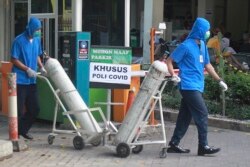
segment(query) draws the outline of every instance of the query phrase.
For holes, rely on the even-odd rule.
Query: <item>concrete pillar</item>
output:
[[[164,16],[164,0],[153,0],[153,21],[152,19],[153,27],[154,27],[158,29],[159,23],[164,21],[163,18],[164,20],[163,14]]]
[[[164,21],[163,18],[164,4],[164,0],[144,0],[144,15],[143,17],[144,23],[143,46],[143,63],[148,64],[150,63],[150,47],[149,43],[150,37],[150,30],[152,27],[158,28],[159,23]]]
[[[80,31],[78,32],[82,31],[82,0],[72,0],[72,31]]]

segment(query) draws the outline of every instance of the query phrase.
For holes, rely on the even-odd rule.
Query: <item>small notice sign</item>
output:
[[[89,77],[91,87],[110,88],[128,88],[130,87],[131,77],[131,65],[113,64],[103,63],[99,63],[91,62],[90,65],[90,79]]]
[[[83,40],[79,40],[78,43],[79,50],[78,53],[78,58],[81,59],[88,59],[89,51],[89,41]]]
[[[95,46],[91,46],[90,55],[90,87],[93,88],[109,88],[113,89],[115,88],[124,89],[128,89],[130,88],[131,76],[131,69],[132,53],[132,49],[129,47]]]

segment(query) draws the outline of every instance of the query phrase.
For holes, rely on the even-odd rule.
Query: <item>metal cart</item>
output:
[[[150,144],[163,144],[164,146],[160,152],[160,157],[166,157],[166,149],[167,145],[165,129],[162,107],[161,96],[164,89],[166,85],[167,81],[165,77],[167,73],[167,66],[163,63],[159,61],[155,61],[151,66],[145,78],[142,83],[139,91],[136,97],[125,118],[122,123],[120,128],[119,128],[112,145],[116,146],[116,151],[118,156],[124,158],[129,156],[131,148],[133,153],[140,153],[143,149],[143,145]],[[161,126],[162,140],[143,140],[140,137],[145,128],[149,126],[154,126],[156,125],[148,125],[148,120],[150,116],[156,105],[159,104],[160,120],[160,124],[156,126]]]
[[[97,146],[101,143],[102,137],[107,131],[106,128],[108,127],[106,119],[100,108],[89,109],[84,102],[67,75],[60,64],[56,59],[49,58],[45,64],[45,68],[48,73],[48,78],[40,75],[38,77],[46,81],[52,91],[54,96],[56,100],[55,110],[52,133],[48,134],[48,143],[53,145],[53,141],[57,135],[61,133],[72,134],[76,135],[73,140],[73,144],[75,148],[79,150],[84,148],[85,144],[92,144],[93,146]],[[68,119],[74,130],[62,130],[56,129],[56,122],[58,113],[59,105],[63,111],[63,115],[65,115]],[[94,118],[91,112],[98,111],[103,119],[104,121],[104,128],[101,128]],[[72,118],[72,114],[75,119],[79,124],[80,127],[78,128]],[[53,82],[53,87],[52,85],[50,82]],[[68,109],[67,111],[66,106]]]

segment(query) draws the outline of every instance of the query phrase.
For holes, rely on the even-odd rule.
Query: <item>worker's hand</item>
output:
[[[222,91],[226,91],[228,88],[227,84],[222,80],[221,81],[220,79],[219,84],[222,89]]]
[[[27,71],[26,71],[29,77],[31,78],[35,78],[37,75],[36,71],[35,71],[30,68],[29,67]]]
[[[45,68],[43,67],[41,67],[40,70],[42,76],[47,76],[47,72]]]
[[[176,82],[174,83],[179,83],[181,80],[179,76],[178,78],[178,76],[174,74],[171,79],[171,81]]]

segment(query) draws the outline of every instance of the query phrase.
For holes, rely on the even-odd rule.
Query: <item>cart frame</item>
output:
[[[134,135],[131,134],[128,138],[128,141],[132,141],[130,142],[124,143],[126,142],[118,143],[116,147],[116,151],[118,156],[124,158],[130,155],[130,148],[132,148],[132,152],[136,154],[140,153],[143,149],[143,145],[152,144],[163,144],[164,146],[160,152],[159,155],[161,158],[165,158],[167,155],[167,141],[166,136],[164,119],[163,115],[162,100],[162,93],[167,83],[167,82],[171,80],[172,79],[168,78],[163,80],[159,88],[153,96],[152,95],[146,106],[149,106],[153,99],[153,105],[152,103],[151,108],[146,115],[142,122],[138,122],[136,126],[134,127],[139,127],[138,133]],[[163,139],[155,140],[138,140],[144,128],[150,126],[161,126],[162,138]],[[160,119],[160,123],[157,125],[148,125],[148,121],[151,114],[154,110],[157,103],[158,103],[159,107]]]
[[[40,75],[37,76],[42,79],[47,83],[51,90],[54,96],[56,101],[56,105],[55,105],[53,122],[52,131],[48,136],[48,143],[52,145],[55,138],[58,134],[72,134],[76,135],[73,140],[73,144],[75,148],[75,149],[80,150],[84,148],[85,144],[86,143],[94,145],[92,146],[97,146],[101,144],[101,139],[104,135],[105,134],[109,132],[108,130],[108,126],[107,121],[100,107],[92,108],[88,110],[84,110],[68,111],[61,100],[59,96],[60,91],[59,89],[55,90],[54,88],[47,77]],[[71,115],[80,112],[87,112],[88,116],[92,114],[90,113],[94,111],[98,111],[104,123],[104,128],[102,132],[97,136],[96,137],[96,133],[90,132],[90,131],[78,128],[71,117]],[[63,112],[62,114],[67,117],[69,121],[73,128],[73,130],[69,130],[59,129],[56,128],[56,122],[59,109],[59,105],[62,108]],[[84,140],[83,138],[84,134],[87,138]],[[93,125],[94,125],[92,118],[91,120]],[[92,138],[97,138],[95,139]]]

